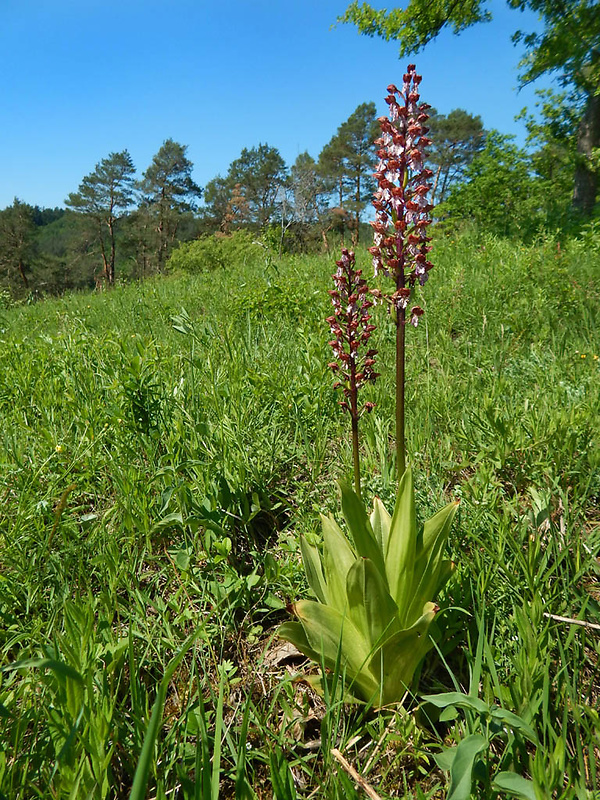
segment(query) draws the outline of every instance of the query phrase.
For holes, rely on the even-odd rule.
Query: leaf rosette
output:
[[[278,634],[293,644],[306,656],[332,671],[340,666],[345,676],[347,695],[378,707],[402,701],[418,665],[433,645],[429,630],[439,608],[432,600],[452,572],[452,563],[443,558],[443,550],[458,503],[453,502],[429,519],[419,531],[417,526],[412,472],[410,468],[405,471],[399,486],[394,512],[391,517],[379,499],[375,499],[372,513],[368,515],[361,500],[348,484],[340,482],[343,515],[349,535],[349,539],[332,517],[322,516],[323,552],[301,537],[301,551],[308,582],[316,598],[298,601],[293,608],[297,621],[284,622]]]

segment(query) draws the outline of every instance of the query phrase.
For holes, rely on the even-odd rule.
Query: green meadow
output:
[[[407,452],[414,471],[418,513],[423,519],[453,499],[461,500],[447,548],[456,570],[440,595],[435,642],[401,705],[381,709],[345,703],[342,671],[318,695],[304,677],[319,670],[276,635],[293,602],[309,595],[299,548],[299,534],[320,545],[320,512],[340,518],[338,480],[352,478],[350,427],[333,386],[328,324],[334,256],[283,256],[249,248],[232,263],[204,265],[97,294],[81,293],[0,310],[0,799],[87,798],[387,798],[598,798],[600,785],[600,239],[592,234],[558,244],[552,237],[528,245],[468,233],[434,237],[433,269],[419,301],[426,311],[418,327],[407,332]],[[391,511],[396,489],[394,434],[394,326],[382,307],[372,309],[379,379],[361,392],[376,408],[360,422],[364,501],[379,497]],[[371,276],[369,254],[359,250],[357,264]],[[468,768],[448,767],[457,746]]]

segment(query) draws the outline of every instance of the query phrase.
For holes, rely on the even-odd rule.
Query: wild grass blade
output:
[[[179,651],[169,664],[159,685],[148,726],[145,734],[141,754],[135,772],[132,788],[128,800],[143,800],[146,796],[146,789],[154,755],[154,750],[160,729],[167,690],[174,674],[182,660],[197,639],[197,634],[193,634],[182,646]]]

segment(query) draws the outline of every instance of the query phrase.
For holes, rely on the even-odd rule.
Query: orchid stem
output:
[[[404,308],[397,310],[396,317],[396,448],[398,479],[400,481],[406,469],[405,446],[405,331],[406,313]]]
[[[360,499],[361,495],[360,459],[359,448],[358,423],[358,419],[353,415],[351,420],[352,434],[353,467],[354,469],[354,485],[356,494]]]

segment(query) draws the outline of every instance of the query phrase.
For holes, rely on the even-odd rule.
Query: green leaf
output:
[[[407,615],[407,623],[420,614],[424,603],[434,599],[441,585],[442,574],[447,575],[447,567],[443,569],[442,551],[448,537],[454,516],[458,507],[458,503],[451,503],[425,522],[422,540],[422,549],[417,554],[414,575],[414,594]]]
[[[226,678],[225,669],[220,672],[219,688],[215,718],[215,724],[214,743],[212,759],[211,785],[211,800],[218,800],[220,792],[221,760],[222,743],[224,691],[224,686]]]
[[[472,777],[473,769],[477,756],[489,746],[488,740],[480,734],[471,734],[458,744],[450,770],[450,785],[447,800],[469,800],[471,796]]]
[[[320,659],[319,653],[311,647],[302,624],[298,622],[289,621],[282,624],[277,631],[277,635],[294,645],[298,650],[313,661],[318,662]]]
[[[189,551],[185,550],[179,550],[175,553],[175,557],[174,559],[177,566],[180,570],[185,571],[189,570],[191,559]]]
[[[358,555],[371,560],[382,576],[385,576],[383,553],[375,537],[366,511],[363,502],[347,483],[340,481],[342,512],[347,523],[350,535],[354,543]]]
[[[154,746],[159,733],[167,690],[174,673],[184,656],[192,645],[198,634],[196,633],[189,637],[176,655],[169,664],[159,686],[156,698],[145,735],[142,749],[135,773],[129,800],[143,800],[146,796],[146,786],[154,752]]]
[[[348,612],[351,619],[372,649],[379,645],[383,636],[390,637],[397,629],[397,607],[387,590],[386,584],[380,573],[369,559],[360,558],[356,561],[348,573],[347,579]]]
[[[155,523],[152,528],[152,532],[158,532],[163,530],[166,528],[183,528],[184,524],[181,512],[174,512],[167,515]]]
[[[538,800],[535,792],[534,783],[513,772],[504,771],[496,774],[492,783],[492,790],[501,793],[502,795],[506,794],[526,800]]]
[[[346,579],[349,570],[356,560],[356,556],[343,533],[335,521],[330,517],[321,516],[324,544],[323,561],[329,604],[343,614],[347,606]]]
[[[370,522],[373,533],[383,553],[389,537],[389,532],[391,524],[391,518],[380,499],[376,497],[373,506],[373,511],[370,516]]]
[[[458,712],[455,706],[450,705],[445,708],[440,712],[439,717],[439,722],[447,722],[455,720],[458,716]]]
[[[538,738],[535,732],[528,723],[525,722],[522,718],[511,712],[502,708],[493,708],[491,711],[491,717],[502,722],[505,725],[520,732],[530,741],[536,745],[538,742]]]
[[[398,606],[400,624],[405,625],[408,609],[411,604],[413,588],[413,572],[415,563],[417,532],[412,471],[409,467],[405,472],[399,484],[395,507],[389,532],[389,536],[385,550],[385,566],[390,594]]]
[[[359,687],[363,696],[368,699],[377,693],[377,683],[366,667],[370,654],[369,644],[357,629],[349,618],[330,606],[307,600],[302,600],[294,605],[294,610],[304,629],[309,645],[313,652],[320,654],[326,667],[333,670],[340,655],[342,668],[346,670],[348,678]]]
[[[435,608],[434,604],[428,604],[422,616],[414,625],[407,629],[398,631],[389,638],[375,653],[370,661],[369,668],[380,684],[379,705],[385,705],[400,701],[411,684],[416,668],[425,655],[432,646],[428,631],[435,614]]]
[[[327,592],[320,555],[318,549],[314,546],[308,543],[304,536],[300,536],[300,546],[304,567],[309,585],[314,593],[321,602],[326,603],[328,599]]]
[[[460,503],[455,501],[446,506],[427,520],[424,524],[422,539],[422,548],[421,552],[428,556],[435,547],[440,535],[445,539],[448,535],[450,527]]]
[[[70,678],[81,684],[85,683],[79,672],[69,665],[61,661],[48,658],[32,658],[15,662],[13,664],[2,667],[1,671],[9,671],[30,668],[34,668],[49,669],[57,675]]]
[[[444,748],[439,754],[433,754],[434,760],[439,768],[445,771],[450,771],[453,763],[457,748],[453,747],[451,748]]]
[[[451,705],[472,710],[480,714],[489,714],[490,710],[489,706],[477,697],[473,697],[459,692],[447,692],[433,695],[423,695],[422,700],[430,703],[439,708],[445,708]]]

